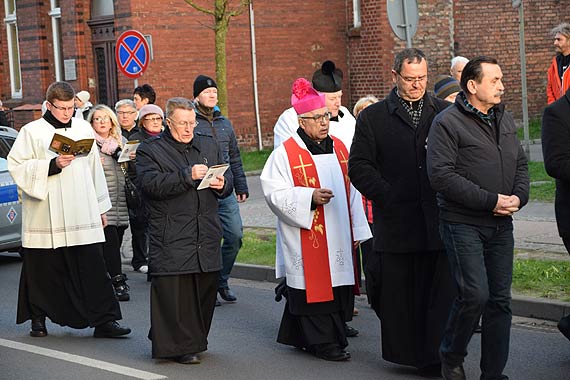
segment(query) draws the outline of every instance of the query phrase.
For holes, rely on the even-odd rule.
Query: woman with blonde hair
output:
[[[356,103],[353,109],[353,114],[355,118],[357,118],[359,113],[364,109],[370,105],[374,103],[376,103],[380,100],[378,98],[372,95],[368,95],[359,99]]]
[[[116,115],[108,106],[99,104],[93,107],[87,119],[94,130],[96,141],[100,154],[112,207],[107,213],[108,225],[104,228],[105,240],[103,253],[107,269],[112,281],[117,299],[122,302],[130,300],[129,287],[126,282],[127,278],[122,272],[122,267],[120,249],[122,243],[124,232],[128,227],[129,218],[125,192],[125,179],[124,168],[117,161],[126,140],[122,135],[119,123]]]

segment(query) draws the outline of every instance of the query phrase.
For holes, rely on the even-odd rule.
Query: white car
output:
[[[18,190],[7,168],[7,162],[6,158],[17,136],[18,132],[14,129],[8,127],[0,126],[0,252],[6,251],[17,252],[21,246],[21,230],[22,208],[18,198]]]

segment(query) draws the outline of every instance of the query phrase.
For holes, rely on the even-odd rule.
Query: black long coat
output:
[[[222,236],[221,224],[217,213],[218,205],[217,199],[229,195],[233,189],[230,169],[225,172],[225,185],[221,193],[209,188],[197,190],[200,181],[191,179],[192,165],[205,163],[209,166],[224,162],[214,138],[195,134],[190,144],[176,142],[168,128],[160,135],[143,141],[137,150],[136,165],[138,183],[142,191],[148,216],[149,234],[149,272],[153,275],[169,275],[218,271],[221,267],[220,245]]]
[[[373,201],[374,227],[374,250],[395,253],[404,253],[443,249],[438,230],[438,211],[435,192],[431,189],[426,170],[426,140],[433,117],[451,104],[425,93],[423,110],[418,129],[414,128],[411,120],[393,89],[385,99],[364,109],[359,115],[349,158],[349,175],[354,186],[367,198]]]
[[[557,223],[560,236],[566,238],[570,239],[570,89],[564,95],[545,109],[543,114],[542,125],[542,147],[545,167],[548,175],[556,179],[556,186],[555,209]]]

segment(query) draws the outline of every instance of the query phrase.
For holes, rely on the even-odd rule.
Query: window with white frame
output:
[[[61,10],[59,5],[60,1],[58,0],[50,0],[50,10],[47,14],[51,17],[53,49],[54,57],[54,62],[55,76],[57,82],[63,80],[63,56],[61,38]]]
[[[361,1],[359,0],[353,0],[353,27],[358,29],[361,25]]]
[[[4,0],[5,10],[5,14],[6,16],[4,20],[6,27],[9,64],[10,75],[11,91],[12,98],[22,98],[22,84],[21,77],[20,58],[18,38],[18,34],[16,12],[16,0]]]

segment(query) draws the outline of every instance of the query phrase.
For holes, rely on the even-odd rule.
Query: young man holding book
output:
[[[94,326],[94,337],[116,337],[129,334],[131,330],[115,322],[123,317],[103,260],[101,243],[105,240],[103,229],[107,223],[105,213],[112,207],[98,150],[92,146],[88,153],[79,155],[57,153],[49,148],[55,133],[75,141],[95,138],[91,126],[84,120],[73,118],[75,92],[67,82],[55,82],[49,86],[46,94],[47,110],[43,117],[23,126],[8,156],[8,168],[21,193],[23,213],[22,234],[22,254],[23,260],[18,301],[17,320],[19,324],[31,319],[31,337],[43,337],[47,335],[46,316],[58,325],[81,329]]]

